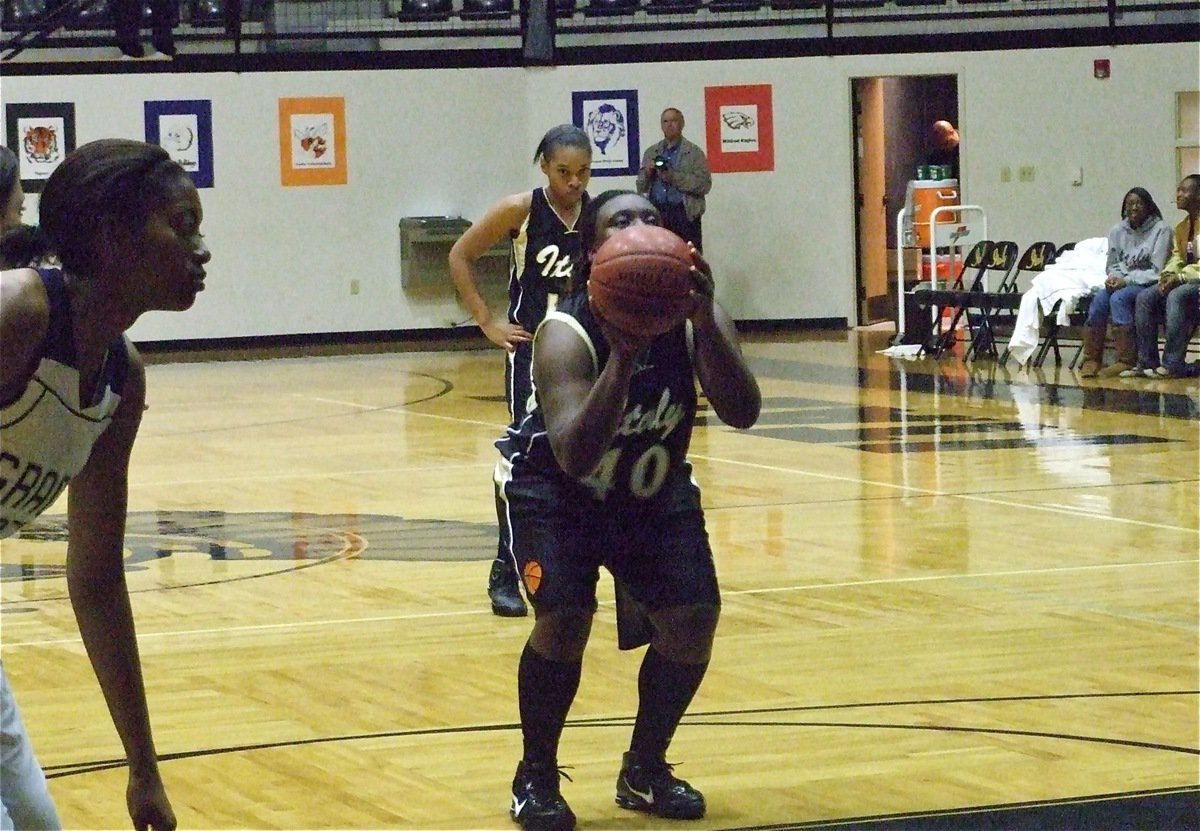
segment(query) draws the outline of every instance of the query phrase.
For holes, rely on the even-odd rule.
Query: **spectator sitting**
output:
[[[1134,366],[1137,358],[1134,328],[1134,305],[1139,292],[1157,279],[1167,260],[1171,243],[1171,231],[1151,195],[1143,188],[1137,187],[1127,192],[1122,203],[1122,219],[1109,231],[1105,286],[1093,296],[1084,327],[1083,344],[1084,359],[1080,372],[1081,377],[1113,377]],[[1112,319],[1117,359],[1111,366],[1101,368],[1110,313]]]
[[[1197,260],[1197,250],[1200,246],[1200,174],[1191,174],[1179,182],[1176,193],[1176,206],[1188,214],[1175,226],[1172,242],[1172,253],[1156,284],[1142,290],[1137,296],[1135,313],[1137,332],[1138,366],[1120,374],[1124,377],[1142,375],[1149,377],[1181,377],[1192,374],[1184,359],[1188,341],[1200,318],[1200,264]],[[1158,352],[1158,329],[1165,316],[1166,340],[1160,365]]]

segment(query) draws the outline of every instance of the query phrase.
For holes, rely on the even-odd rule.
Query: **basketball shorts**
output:
[[[518,425],[533,406],[532,355],[532,343],[521,343],[507,356],[505,381],[507,402],[510,418],[510,424]]]
[[[648,610],[695,604],[719,605],[719,587],[700,503],[700,492],[686,468],[676,473],[650,504],[596,502],[583,488],[518,466],[503,487],[508,536],[528,597],[536,612],[565,607],[597,609],[596,590],[601,566],[607,569],[633,599]]]

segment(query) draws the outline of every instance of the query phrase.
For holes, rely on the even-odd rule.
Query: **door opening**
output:
[[[931,161],[930,135],[934,122],[944,120],[958,127],[957,76],[950,75],[866,77],[852,79],[852,100],[854,155],[857,318],[860,326],[897,318],[897,295],[896,251],[904,241],[895,239],[896,216],[904,204],[907,182],[917,178],[917,167]],[[905,261],[914,264],[905,271],[915,279],[920,255],[918,249],[905,249]],[[962,192],[961,170],[954,171]]]

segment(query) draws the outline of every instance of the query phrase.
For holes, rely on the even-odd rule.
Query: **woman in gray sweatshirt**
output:
[[[1122,203],[1122,219],[1109,231],[1105,286],[1093,295],[1084,328],[1083,348],[1084,358],[1080,373],[1081,377],[1113,377],[1134,366],[1137,358],[1134,319],[1136,295],[1146,286],[1156,281],[1170,254],[1171,230],[1151,195],[1144,188],[1134,187],[1126,194]],[[1110,366],[1101,368],[1107,328],[1111,316],[1116,359]]]

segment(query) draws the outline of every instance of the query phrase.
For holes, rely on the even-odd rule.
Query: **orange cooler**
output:
[[[936,208],[959,205],[958,179],[925,180],[912,181],[913,212],[912,221],[916,245],[921,248],[927,248],[931,245],[930,230],[930,216]],[[946,212],[938,216],[939,224],[951,224],[958,221],[958,212]]]

